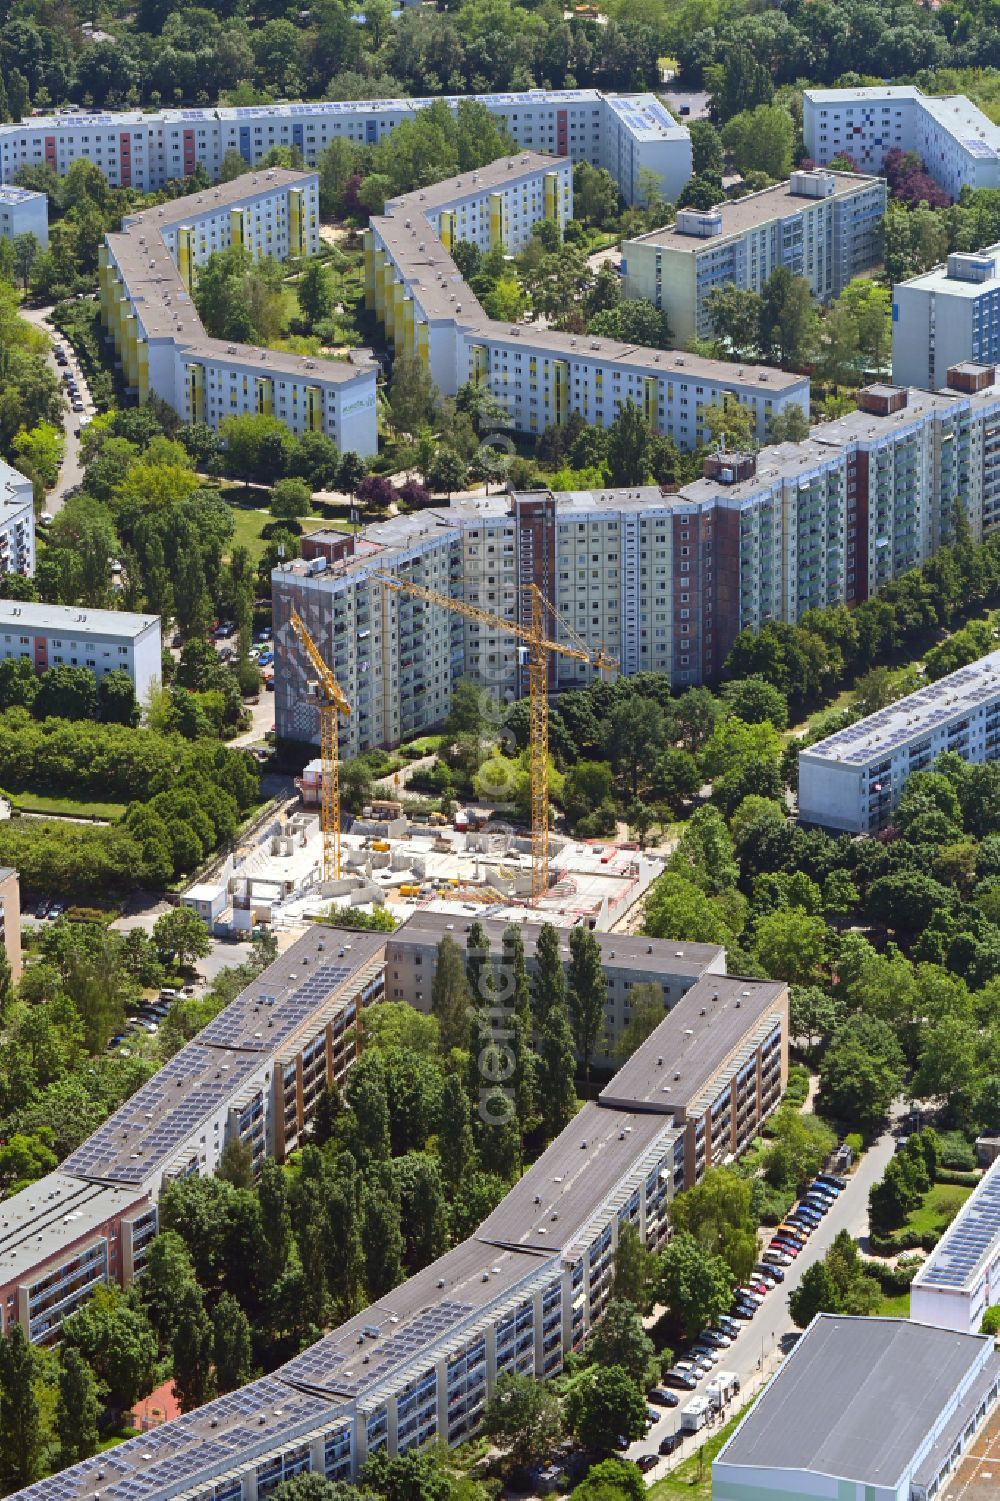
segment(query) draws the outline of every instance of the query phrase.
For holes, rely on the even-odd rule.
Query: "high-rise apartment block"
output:
[[[889,821],[911,774],[929,768],[943,751],[957,752],[966,762],[981,763],[1000,757],[1000,652],[991,653],[799,752],[799,810],[802,821],[853,833],[872,833]]]
[[[271,169],[243,176],[197,195],[182,197],[126,218],[121,232],[108,235],[100,254],[100,296],[103,322],[115,344],[126,385],[142,400],[152,393],[172,407],[186,421],[201,421],[217,429],[226,416],[257,413],[278,416],[294,434],[320,430],[341,448],[367,455],[376,452],[376,367],[366,354],[345,361],[313,358],[232,343],[207,335],[191,296],[197,270],[213,253],[237,246],[255,257],[268,255],[277,260],[312,254],[319,248],[318,180],[315,174]]]
[[[0,574],[17,573],[32,577],[35,569],[35,530],[34,493],[32,481],[0,459]]]
[[[807,156],[823,167],[839,155],[847,154],[863,172],[878,172],[891,149],[920,155],[930,176],[956,200],[964,187],[1000,187],[1000,129],[965,96],[930,97],[914,86],[878,85],[836,89],[806,89],[803,95],[803,130]]]
[[[989,365],[1000,361],[1000,243],[973,253],[950,253],[945,264],[893,287],[892,353],[894,382],[936,390],[948,384],[949,369],[967,363]]]
[[[963,508],[976,539],[995,529],[1000,519],[1000,393],[989,370],[957,370],[946,394],[877,386],[859,393],[860,410],[814,428],[806,441],[766,447],[756,455],[713,455],[703,477],[669,494],[652,485],[631,490],[500,495],[391,519],[352,537],[306,539],[302,556],[272,574],[276,652],[276,723],[280,737],[318,742],[318,718],[308,692],[309,667],[287,623],[294,605],[334,669],[355,712],[340,725],[345,755],[399,742],[441,723],[458,677],[469,676],[503,702],[527,690],[517,640],[504,631],[466,620],[444,607],[384,588],[382,574],[416,583],[522,622],[525,584],[537,583],[578,637],[615,655],[624,674],[659,671],[677,688],[718,678],[736,636],[773,620],[795,622],[809,609],[862,602],[889,580],[926,560],[953,532],[956,504]],[[583,662],[553,658],[552,689],[582,686],[593,674]]]
[[[773,272],[782,266],[806,280],[813,295],[824,301],[838,296],[852,278],[880,263],[887,187],[881,179],[819,169],[794,172],[788,181],[704,211],[688,208],[678,210],[674,224],[622,242],[622,270],[625,296],[649,300],[666,313],[675,342],[684,346],[713,334],[705,300],[713,290],[730,285],[759,292]]]
[[[80,157],[95,162],[113,186],[132,186],[145,193],[191,175],[197,165],[217,180],[227,153],[238,153],[250,168],[259,165],[273,147],[297,148],[309,167],[333,140],[344,139],[359,145],[376,146],[393,128],[435,101],[428,99],[330,101],[141,112],[62,113],[0,126],[0,182],[12,182],[21,166],[48,164],[60,177]],[[654,96],[604,94],[596,90],[561,90],[538,90],[475,96],[519,147],[588,162],[609,170],[629,203],[641,201],[652,185],[664,198],[676,199],[692,172],[690,135]],[[443,101],[454,110],[460,101],[451,96]]]
[[[374,218],[365,237],[366,299],[396,349],[419,357],[444,395],[454,395],[467,381],[487,388],[503,407],[513,429],[534,434],[579,412],[587,422],[607,428],[629,400],[641,410],[650,428],[689,448],[705,440],[704,409],[731,394],[753,413],[758,437],[764,440],[769,420],[793,405],[808,411],[808,378],[772,369],[734,364],[519,323],[513,325],[488,318],[451,256],[451,246],[465,237],[481,248],[502,244],[517,251],[538,221],[548,220],[561,228],[572,215],[572,181],[570,160],[526,153],[388,202],[385,214]]]

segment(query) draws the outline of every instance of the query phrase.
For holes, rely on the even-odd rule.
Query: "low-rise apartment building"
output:
[[[37,192],[11,184],[0,186],[0,237],[11,239],[24,234],[33,234],[41,249],[48,247],[48,202],[46,193]]]
[[[188,178],[199,165],[217,180],[227,152],[238,152],[249,168],[259,165],[274,147],[294,148],[311,167],[334,139],[372,147],[434,100],[425,99],[289,102],[252,106],[88,113],[71,110],[0,126],[0,182],[12,182],[21,166],[47,164],[61,177],[80,158],[95,163],[113,186],[131,186],[148,193],[173,180]],[[629,203],[642,202],[651,185],[666,199],[676,199],[691,174],[691,144],[687,127],[677,122],[653,94],[611,95],[592,89],[534,90],[474,96],[505,129],[517,147],[589,162],[609,170]],[[461,100],[454,95],[443,101],[454,111]]]
[[[1000,757],[1000,652],[994,652],[799,752],[799,818],[804,822],[853,833],[872,833],[889,821],[913,772],[928,769],[943,751],[953,751],[969,762],[982,763]]]
[[[894,286],[892,314],[893,382],[935,390],[948,385],[950,369],[971,363],[982,367],[1000,363],[1000,243],[973,253],[950,253],[945,264]]]
[[[966,1334],[978,1332],[986,1309],[1000,1301],[1000,1162],[995,1162],[960,1209],[940,1240],[919,1268],[911,1288],[910,1316],[913,1320]]]
[[[2,589],[2,575],[11,572],[33,577],[35,567],[35,530],[33,482],[0,459],[0,589]]]
[[[131,676],[139,702],[144,702],[152,688],[160,682],[161,658],[160,617],[127,612],[0,599],[0,659],[24,658],[30,661],[39,675],[54,665],[89,668],[98,681],[110,671],[123,670]]]
[[[605,1024],[602,1045],[594,1051],[594,1062],[610,1064],[615,1044],[631,1018],[630,993],[635,985],[653,983],[662,988],[664,1011],[669,1011],[705,975],[724,977],[726,964],[725,949],[717,945],[646,939],[623,934],[596,933],[606,985]],[[386,999],[406,1001],[422,1011],[429,1011],[439,943],[446,937],[451,938],[465,955],[471,923],[441,912],[418,911],[388,938],[386,948]],[[536,972],[536,946],[542,924],[530,923],[520,925],[529,983],[534,985]],[[495,965],[502,965],[505,923],[498,919],[483,919],[480,924],[490,944]],[[559,953],[567,970],[570,962],[569,931],[559,930]]]
[[[865,1496],[865,1501],[930,1501],[942,1492],[962,1452],[971,1445],[1000,1396],[1000,1360],[992,1337],[952,1332],[901,1319],[853,1317],[821,1313],[815,1318],[712,1463],[712,1501],[747,1501],[748,1497],[782,1497],[802,1501]]]
[[[210,338],[203,327],[192,296],[198,268],[214,253],[236,246],[255,257],[270,256],[277,260],[314,254],[319,246],[318,178],[313,174],[270,168],[126,217],[121,233],[108,234],[100,255],[100,296],[103,321],[119,357],[126,386],[144,401],[151,393],[169,404],[184,421],[202,421],[217,430],[228,415],[264,414],[279,417],[292,432],[323,431],[342,450],[368,455],[376,451],[376,366],[364,350],[345,360],[312,358]]]
[[[803,96],[803,131],[807,156],[822,167],[840,155],[847,155],[863,172],[879,172],[889,151],[914,152],[922,158],[929,174],[955,200],[965,186],[994,188],[1000,185],[1000,129],[965,96],[931,97],[914,86],[880,85],[835,89],[805,89]]]
[[[368,1455],[383,1449],[392,1457],[429,1442],[457,1444],[474,1435],[499,1376],[514,1372],[544,1380],[560,1372],[567,1352],[580,1349],[612,1296],[615,1251],[623,1226],[633,1226],[647,1245],[655,1248],[667,1238],[669,1200],[722,1153],[726,1129],[717,1122],[711,1150],[689,1162],[689,1132],[704,1115],[698,1101],[719,1099],[753,1057],[760,1110],[770,1109],[760,1037],[765,1022],[785,1030],[787,988],[769,982],[732,980],[716,1003],[693,988],[633,1055],[626,1076],[598,1102],[587,1102],[473,1235],[267,1377],[116,1448],[110,1477],[104,1455],[21,1492],[32,1501],[52,1501],[56,1490],[79,1501],[123,1501],[140,1475],[146,1501],[166,1501],[177,1492],[179,1472],[190,1501],[258,1501],[282,1480],[307,1471],[335,1480],[353,1481]],[[682,1074],[676,1117],[646,1080],[663,1067]],[[283,957],[299,968],[313,938],[310,934]]]
[[[621,269],[625,296],[649,300],[666,313],[674,340],[681,346],[713,335],[706,300],[712,291],[728,285],[760,292],[772,273],[782,266],[806,280],[813,295],[824,301],[837,297],[853,277],[880,264],[887,187],[881,179],[818,169],[795,171],[787,181],[704,211],[688,208],[678,210],[673,224],[623,242]]]
[[[529,154],[499,160],[473,176],[467,174],[391,201],[385,214],[374,218],[365,237],[366,299],[396,350],[417,356],[444,395],[453,395],[467,382],[486,387],[503,408],[513,430],[536,434],[578,412],[588,423],[609,428],[627,401],[638,406],[651,430],[669,436],[683,449],[705,440],[704,409],[732,395],[753,414],[758,439],[764,440],[770,419],[794,405],[808,412],[808,378],[764,367],[744,366],[520,323],[512,325],[489,319],[449,253],[463,222],[479,247],[526,240],[535,222],[548,219],[561,227],[572,214],[570,161]]]

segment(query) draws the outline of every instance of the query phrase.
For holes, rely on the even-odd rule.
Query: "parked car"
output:
[[[803,1206],[813,1210],[821,1217],[825,1216],[830,1210],[832,1206],[831,1201],[824,1199],[820,1194],[809,1193],[803,1197],[801,1202]]]
[[[763,1295],[749,1286],[742,1285],[736,1289],[736,1297],[738,1301],[748,1303],[755,1307],[759,1307],[763,1302]]]
[[[687,1391],[694,1390],[697,1384],[696,1379],[692,1373],[682,1370],[675,1366],[666,1372],[661,1379],[665,1386]]]
[[[36,919],[43,919],[47,917],[49,909],[50,903],[48,899],[41,899],[38,903],[35,909],[34,915]]]
[[[679,1400],[675,1394],[661,1386],[657,1386],[650,1389],[646,1394],[648,1401],[658,1406],[669,1408],[673,1408],[679,1405]]]
[[[659,1461],[659,1455],[652,1453],[647,1453],[642,1455],[637,1459],[636,1463],[641,1472],[646,1473],[654,1468]]]
[[[673,1369],[677,1370],[687,1375],[694,1380],[697,1381],[703,1373],[697,1363],[692,1360],[689,1355],[685,1355],[675,1361],[675,1365]]]
[[[744,1321],[750,1321],[755,1315],[757,1310],[755,1305],[743,1302],[738,1302],[733,1309],[733,1316],[738,1319]]]
[[[661,1441],[659,1447],[659,1455],[666,1456],[674,1453],[681,1444],[683,1439],[683,1433],[679,1431],[666,1435]]]
[[[784,1271],[780,1264],[769,1264],[765,1267],[760,1268],[762,1271],[766,1270],[768,1274],[773,1280],[776,1285],[782,1283],[785,1279],[785,1275]]]
[[[822,1173],[818,1174],[815,1181],[820,1184],[826,1184],[839,1191],[843,1191],[848,1185],[848,1180],[844,1177],[840,1175],[832,1173]]]
[[[821,1223],[823,1217],[811,1209],[799,1207],[787,1216],[787,1224],[800,1228],[810,1235]]]
[[[821,1195],[833,1204],[843,1191],[821,1180],[817,1179],[810,1186],[809,1193],[813,1193]]]
[[[773,1268],[782,1268],[792,1264],[792,1257],[777,1245],[771,1245],[762,1253],[762,1259]]]
[[[785,1235],[804,1244],[807,1238],[807,1233],[801,1227],[797,1227],[787,1219],[778,1226],[777,1233]]]
[[[704,1360],[712,1368],[721,1361],[723,1357],[721,1352],[713,1346],[707,1345],[702,1343],[698,1343],[692,1346],[691,1352],[692,1356],[696,1356]]]
[[[764,1277],[751,1275],[746,1285],[755,1292],[762,1296],[766,1294],[771,1288],[772,1284]]]
[[[698,1342],[720,1349],[728,1347],[732,1338],[720,1330],[710,1328],[701,1332],[698,1338]]]
[[[718,1327],[731,1338],[735,1338],[740,1332],[737,1324],[727,1315],[722,1315],[717,1319]]]
[[[57,901],[51,904],[48,911],[48,917],[51,919],[59,918],[65,910],[65,904]]]
[[[661,1414],[653,1407],[647,1405],[646,1414],[646,1426],[648,1428],[656,1424],[660,1419]]]
[[[684,1354],[684,1360],[691,1363],[703,1374],[709,1374],[715,1362],[706,1352],[690,1347]]]

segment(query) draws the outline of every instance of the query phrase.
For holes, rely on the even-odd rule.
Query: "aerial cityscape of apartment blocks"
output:
[[[480,606],[509,620],[521,620],[525,584],[537,583],[579,639],[608,648],[624,674],[659,671],[677,688],[717,679],[736,636],[773,620],[796,622],[808,609],[862,602],[889,580],[927,559],[951,535],[955,503],[961,503],[977,540],[1000,523],[1000,393],[990,369],[958,369],[947,394],[878,386],[859,392],[859,411],[814,428],[808,440],[765,447],[756,455],[715,454],[706,460],[704,477],[668,494],[655,486],[588,492],[502,494],[394,518],[365,528],[356,538],[325,531],[303,538],[303,555],[272,572],[276,664],[275,717],[279,736],[318,743],[318,717],[307,691],[310,669],[287,624],[294,606],[324,653],[355,710],[340,726],[345,755],[397,743],[441,723],[457,679],[468,675],[503,702],[525,691],[516,639],[383,585],[379,575],[399,577]],[[553,689],[580,687],[594,676],[587,664],[561,657],[553,660]]]
[[[973,253],[951,253],[945,264],[893,286],[892,325],[892,356],[893,380],[898,384],[912,384],[935,390],[947,384],[949,368],[970,362],[985,365],[1000,362],[1000,243]]]
[[[672,437],[683,449],[698,445],[706,436],[702,410],[731,394],[754,413],[758,439],[764,440],[769,419],[795,405],[808,412],[808,377],[751,365],[747,367],[590,336],[565,333],[530,324],[507,324],[489,319],[449,253],[453,243],[467,236],[482,249],[502,243],[515,252],[527,239],[535,222],[547,219],[562,226],[572,215],[572,179],[569,159],[525,154],[414,192],[386,204],[387,213],[373,218],[365,237],[366,299],[396,350],[417,354],[444,395],[453,395],[468,381],[487,387],[504,408],[514,429],[531,434],[565,421],[572,410],[598,426],[609,427],[626,401],[637,404],[652,430]]]
[[[282,1479],[310,1470],[336,1480],[353,1480],[368,1455],[383,1448],[392,1456],[435,1439],[454,1446],[475,1433],[500,1375],[511,1371],[542,1379],[560,1372],[566,1352],[580,1349],[611,1297],[615,1251],[621,1227],[633,1225],[646,1245],[658,1247],[669,1233],[668,1208],[673,1195],[751,1141],[779,1100],[787,1077],[788,990],[784,983],[697,972],[694,962],[668,1014],[595,1102],[587,1102],[472,1236],[267,1377],[142,1435],[20,1492],[34,1501],[122,1499],[140,1485],[145,1501],[163,1501],[179,1492],[213,1501],[256,1501]],[[320,927],[295,943],[56,1172],[7,1202],[0,1246],[5,1328],[16,1319],[38,1339],[55,1338],[60,1318],[104,1280],[130,1281],[155,1230],[155,1201],[164,1179],[214,1169],[225,1139],[249,1141],[256,1159],[278,1150],[273,1132],[287,1095],[307,1120],[318,1094],[310,1078],[338,1079],[331,1034],[338,1023],[354,1038],[361,1009],[383,995],[387,937]],[[623,938],[633,972],[651,980],[671,971],[670,944]],[[70,1248],[51,1226],[66,1213],[80,1214],[80,1233]],[[38,1221],[34,1266],[25,1230],[30,1215]]]
[[[838,295],[853,277],[881,263],[886,187],[881,179],[819,169],[794,172],[789,180],[705,211],[689,208],[678,210],[674,224],[622,242],[621,271],[625,296],[647,299],[666,312],[675,343],[685,345],[713,334],[706,303],[709,292],[729,284],[760,292],[773,271],[782,266],[806,280],[814,296],[825,301]]]
[[[41,248],[47,248],[49,239],[48,228],[48,200],[46,194],[11,185],[0,186],[0,237],[12,239],[16,236],[29,233],[34,235]]]
[[[317,175],[272,168],[258,174],[250,173],[199,194],[180,198],[124,219],[122,232],[107,235],[100,253],[100,297],[103,322],[115,344],[127,388],[143,401],[151,392],[172,407],[185,421],[202,421],[217,429],[225,416],[258,413],[278,416],[292,432],[323,431],[343,450],[370,456],[376,451],[376,366],[363,351],[347,360],[313,358],[226,342],[206,334],[191,296],[196,271],[213,253],[238,245],[256,257],[268,255],[277,260],[314,254],[320,243]]]
[[[791,1501],[930,1501],[937,1495],[966,1495],[966,1487],[944,1488],[964,1452],[980,1445],[1000,1394],[1000,1356],[990,1335],[954,1332],[904,1319],[818,1314],[714,1459],[712,1466],[712,1501],[763,1501],[766,1497]],[[991,1472],[981,1469],[977,1478],[985,1490],[970,1486],[968,1494],[991,1494]]]
[[[0,573],[19,573],[32,577],[35,569],[35,533],[34,488],[31,480],[0,459]]]
[[[890,819],[911,774],[929,768],[942,751],[954,751],[968,762],[981,763],[1000,757],[1000,652],[994,652],[799,752],[799,814],[801,821],[853,833],[873,833]]]
[[[930,97],[914,86],[885,86],[833,89],[806,89],[803,94],[803,132],[807,156],[818,165],[826,166],[838,155],[847,154],[862,171],[879,171],[888,152],[895,149],[919,154],[932,178],[956,200],[964,186],[994,188],[1000,186],[1000,126],[996,125],[965,96]]]
[[[131,677],[139,703],[145,702],[151,689],[159,684],[161,671],[161,642],[160,617],[124,611],[18,601],[4,598],[0,600],[0,660],[26,658],[39,674],[54,666],[89,668],[98,681],[111,670],[123,670]]]
[[[97,164],[112,185],[133,186],[146,192],[191,175],[199,164],[216,180],[227,152],[238,152],[250,167],[258,165],[273,147],[296,147],[310,167],[330,141],[343,138],[361,145],[375,145],[400,122],[436,101],[429,98],[362,101],[325,101],[234,107],[84,114],[68,111],[0,127],[0,181],[11,182],[22,165],[49,164],[60,176],[81,156]],[[475,96],[509,133],[517,147],[588,161],[611,172],[628,202],[639,202],[652,184],[665,199],[676,199],[692,172],[689,131],[651,94],[621,95],[573,89],[560,91],[542,90]],[[444,100],[453,110],[460,101],[455,95]]]

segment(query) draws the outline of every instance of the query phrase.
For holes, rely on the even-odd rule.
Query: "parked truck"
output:
[[[727,1371],[718,1371],[708,1383],[705,1389],[705,1394],[714,1410],[720,1410],[740,1389],[740,1381],[736,1373]]]
[[[711,1404],[706,1396],[696,1396],[681,1410],[681,1429],[686,1432],[694,1432],[704,1427],[707,1422]]]

